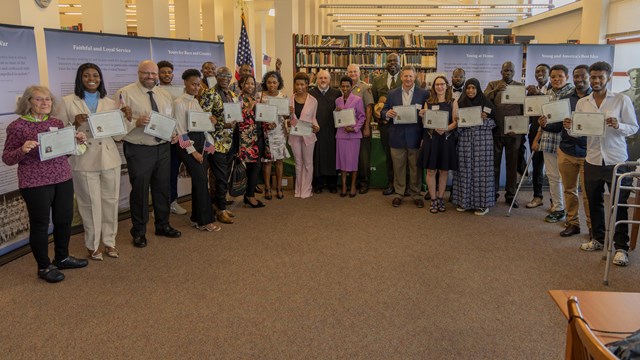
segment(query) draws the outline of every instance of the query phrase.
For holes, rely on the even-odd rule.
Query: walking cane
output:
[[[524,173],[519,183],[516,191],[511,203],[510,207],[506,216],[510,218],[510,214],[515,202],[519,191],[525,178]],[[529,157],[525,168],[526,169],[525,174],[527,170],[528,171],[530,165],[534,154],[536,154],[534,150]]]

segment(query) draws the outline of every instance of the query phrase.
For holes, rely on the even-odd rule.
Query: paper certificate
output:
[[[394,124],[413,124],[417,123],[417,112],[416,105],[409,105],[405,106],[394,106],[393,109],[397,114],[394,120]]]
[[[206,132],[213,131],[213,125],[210,119],[211,114],[207,112],[189,111],[187,118],[187,127],[189,132]]]
[[[529,116],[542,116],[542,105],[550,102],[550,97],[547,95],[540,95],[538,96],[529,96],[525,97],[524,106],[524,115]]]
[[[447,74],[446,73],[438,72],[434,72],[432,73],[426,73],[425,75],[426,89],[431,89],[433,83],[438,76],[442,76],[446,78],[447,78]]]
[[[356,124],[355,117],[354,109],[348,108],[349,109],[344,109],[340,111],[333,111],[334,123],[335,127],[338,128],[342,127],[353,126]]]
[[[38,133],[39,153],[41,161],[43,161],[74,153],[76,149],[76,138],[75,140],[76,133],[74,127],[70,126],[58,130],[41,133]]]
[[[290,135],[297,136],[308,136],[313,134],[313,132],[312,123],[307,122],[298,120],[296,126],[292,126],[291,128]]]
[[[588,113],[574,112],[572,119],[572,124],[571,129],[572,135],[579,136],[603,136],[605,129],[605,113]]]
[[[268,104],[271,105],[277,106],[278,111],[277,114],[280,115],[285,115],[285,116],[290,114],[289,101],[287,98],[268,97]]]
[[[217,78],[214,76],[210,76],[212,77],[207,77],[206,80],[207,84],[209,88],[213,88],[217,83]]]
[[[161,139],[166,141],[170,141],[172,137],[176,124],[174,119],[153,111],[152,110],[149,123],[145,126],[144,133]]]
[[[502,92],[501,99],[501,104],[523,104],[525,100],[526,91],[525,86],[521,85],[507,85],[505,90]]]
[[[88,123],[93,137],[97,139],[127,134],[127,132],[124,121],[124,116],[120,110],[110,111],[90,114],[88,118]]]
[[[478,126],[483,124],[483,120],[481,116],[482,112],[482,107],[478,106],[473,107],[458,108],[458,115],[459,119],[457,123],[458,127],[469,127]]]
[[[260,103],[255,104],[255,121],[260,122],[264,122],[275,123],[277,120],[277,110],[278,110],[277,106],[266,104]]]
[[[547,122],[550,123],[562,122],[566,118],[571,118],[571,111],[569,99],[564,99],[556,101],[550,102],[541,106],[543,114],[547,118]]]
[[[177,86],[171,85],[169,86],[161,86],[162,89],[165,90],[171,95],[172,99],[176,99],[177,98],[184,94],[184,86]]]
[[[504,121],[504,135],[512,133],[519,134],[528,134],[529,130],[529,118],[526,116],[505,116]]]
[[[448,127],[449,119],[449,111],[431,110],[426,110],[425,115],[423,119],[423,124],[424,128],[433,129],[445,129]]]
[[[229,123],[235,121],[239,122],[243,122],[242,113],[242,107],[241,103],[237,102],[231,103],[223,103],[224,111],[224,122]]]

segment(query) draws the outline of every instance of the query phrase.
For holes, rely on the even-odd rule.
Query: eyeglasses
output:
[[[225,78],[229,79],[232,78],[232,75],[230,74],[223,74],[215,76],[221,78]]]
[[[158,73],[156,72],[148,72],[138,71],[140,75],[141,74],[147,76],[158,76]]]
[[[39,103],[42,102],[52,102],[52,98],[49,97],[45,98],[37,97],[32,98],[30,99],[32,100]]]

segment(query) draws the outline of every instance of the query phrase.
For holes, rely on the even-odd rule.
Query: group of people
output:
[[[190,218],[195,229],[211,232],[222,230],[214,221],[231,224],[236,216],[227,208],[230,171],[239,165],[246,169],[245,205],[254,209],[266,206],[255,194],[261,191],[265,200],[282,199],[283,160],[289,157],[288,143],[295,159],[295,197],[307,198],[326,189],[343,197],[369,192],[371,148],[371,123],[377,122],[386,159],[386,170],[389,184],[382,194],[393,195],[392,207],[400,207],[404,197],[410,197],[418,209],[426,206],[420,193],[421,170],[425,168],[431,214],[447,211],[444,199],[449,173],[453,173],[452,201],[460,212],[471,210],[477,215],[485,215],[498,199],[502,152],[506,153],[505,200],[518,207],[515,197],[517,173],[524,175],[524,136],[504,131],[505,116],[524,114],[522,104],[502,104],[502,93],[510,85],[522,85],[513,79],[516,70],[511,62],[503,63],[500,80],[490,82],[484,91],[477,78],[465,79],[465,69],[454,69],[451,82],[444,76],[437,76],[428,90],[416,84],[416,69],[410,66],[399,67],[397,54],[388,55],[385,70],[369,85],[360,80],[360,67],[350,64],[346,76],[340,79],[340,89],[329,87],[331,74],[324,70],[317,72],[316,87],[310,87],[308,74],[298,72],[293,79],[291,99],[282,91],[284,84],[279,69],[265,73],[261,82],[256,81],[249,66],[241,68],[239,80],[232,84],[231,70],[206,61],[201,70],[189,69],[182,73],[183,89],[180,95],[172,95],[173,65],[168,62],[140,61],[137,81],[118,90],[113,99],[108,98],[100,66],[88,62],[77,69],[74,92],[56,103],[47,87],[31,86],[26,89],[15,111],[21,116],[9,125],[2,160],[9,165],[18,164],[19,188],[29,210],[30,244],[38,266],[38,276],[49,283],[64,280],[62,269],[85,267],[89,261],[68,255],[74,191],[85,231],[85,242],[89,259],[117,258],[118,207],[121,159],[115,142],[122,141],[131,186],[130,203],[133,245],[141,248],[147,246],[146,228],[150,218],[148,194],[151,190],[155,235],[176,238],[182,234],[169,224],[169,213],[186,214],[176,201],[178,169],[182,162],[191,176],[192,208]],[[567,219],[563,237],[579,233],[577,185],[581,181],[591,240],[580,247],[587,251],[602,249],[604,236],[603,186],[610,181],[614,164],[627,160],[625,138],[639,129],[630,99],[606,89],[611,77],[611,66],[603,62],[573,68],[573,84],[568,83],[568,69],[563,65],[539,65],[536,69],[537,84],[527,87],[527,95],[549,94],[555,99],[570,99],[572,111],[606,113],[607,128],[602,137],[578,137],[571,135],[571,119],[549,124],[544,116],[532,118],[529,140],[533,155],[534,198],[526,207],[542,206],[542,166],[549,177],[552,206],[549,223]],[[75,126],[77,146],[75,154],[41,161],[37,134]],[[94,138],[88,123],[89,115],[113,110],[122,112],[126,133],[120,136]],[[173,118],[177,124],[170,142],[144,132],[154,112]],[[287,99],[289,114],[278,114],[276,122],[256,122],[256,103],[268,103],[271,98]],[[626,226],[616,227],[614,264],[628,265]],[[207,132],[189,131],[188,112],[207,112],[213,131]],[[460,108],[481,107],[481,126],[458,127]],[[430,110],[448,112],[448,126],[440,129],[426,129],[421,121]],[[399,123],[395,106],[415,107],[417,123]],[[356,122],[345,127],[335,126],[333,113],[352,109]],[[225,121],[225,103],[241,103],[242,121]],[[51,210],[55,251],[53,262],[48,255],[48,228]],[[618,210],[618,219],[626,219],[627,209]],[[262,170],[264,190],[257,185]],[[275,183],[271,183],[272,163],[275,167]],[[626,202],[629,192],[622,192],[621,201]]]

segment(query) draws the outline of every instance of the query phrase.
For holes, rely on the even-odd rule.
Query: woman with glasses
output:
[[[15,113],[21,116],[8,125],[6,140],[2,157],[3,162],[8,166],[17,165],[18,185],[28,210],[30,230],[29,243],[38,267],[37,276],[50,283],[62,281],[66,277],[59,270],[85,267],[88,262],[84,259],[78,259],[70,255],[68,250],[73,212],[73,194],[72,171],[66,155],[41,161],[38,137],[38,133],[45,133],[55,129],[62,129],[65,125],[61,120],[49,115],[55,110],[55,103],[49,89],[43,86],[29,86],[19,100]],[[53,224],[53,234],[55,255],[52,263],[48,254],[48,232],[50,220]],[[76,132],[76,141],[83,144],[86,140],[86,135],[81,132]]]

